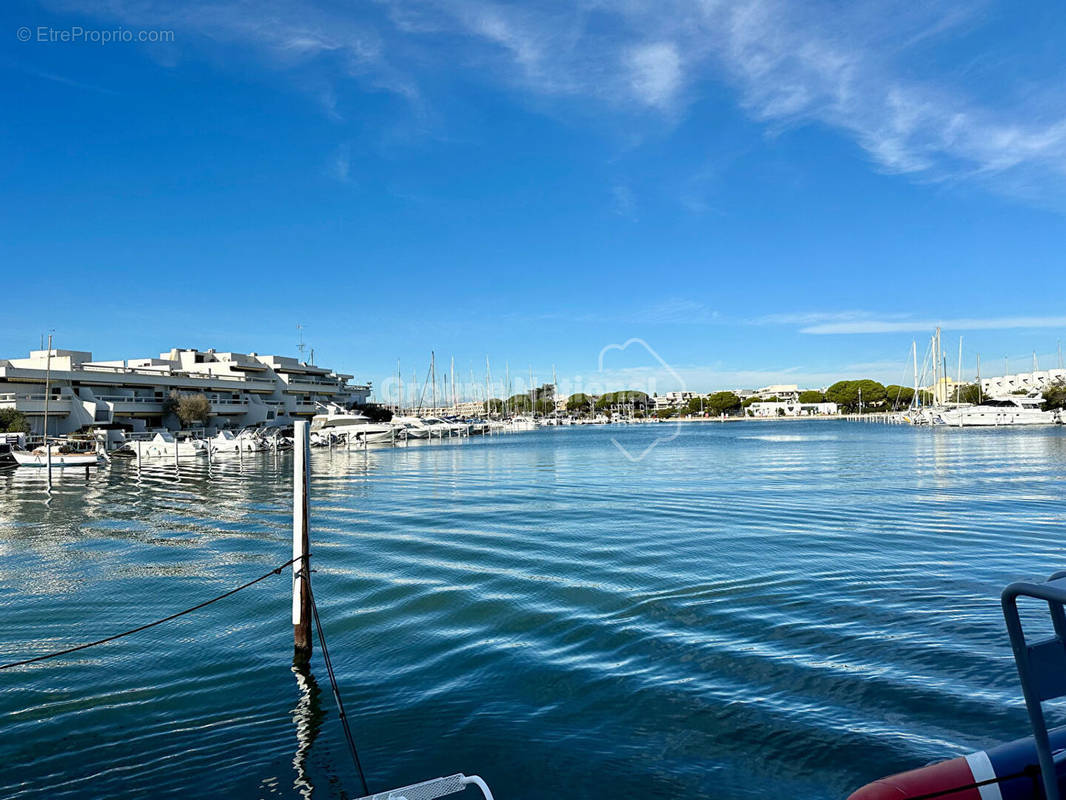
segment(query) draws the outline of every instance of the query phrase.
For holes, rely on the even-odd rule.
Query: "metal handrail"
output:
[[[475,786],[480,790],[485,800],[494,800],[492,793],[484,780],[476,775],[467,776],[459,772],[458,774],[442,777],[366,796],[358,800],[431,800],[460,792],[469,786]]]
[[[1040,584],[1025,582],[1012,583],[1003,590],[1001,601],[1008,634],[1010,639],[1033,734],[1046,800],[1060,800],[1055,757],[1051,749],[1047,725],[1043,710],[1042,702],[1066,695],[1066,576],[1066,572],[1057,572],[1047,582]],[[1025,637],[1018,608],[1018,600],[1022,596],[1047,602],[1055,634],[1052,638],[1030,645]]]

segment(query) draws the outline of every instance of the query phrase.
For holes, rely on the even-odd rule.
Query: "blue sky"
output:
[[[556,367],[562,384],[706,389],[784,382],[818,385],[843,376],[909,382],[909,345],[940,323],[954,364],[960,334],[969,375],[980,352],[985,373],[1031,366],[1053,366],[1066,324],[1066,223],[1066,7],[1056,3],[958,2],[590,2],[526,3],[462,2],[172,3],[155,0],[11,2],[1,11],[0,257],[8,283],[0,355],[21,355],[53,327],[59,345],[110,358],[150,354],[181,346],[295,354],[298,322],[318,361],[383,385],[397,368],[424,376],[430,350],[481,384],[487,355],[494,369],[546,379]],[[73,29],[174,32],[168,43],[39,41]],[[604,352],[634,337],[648,344]]]

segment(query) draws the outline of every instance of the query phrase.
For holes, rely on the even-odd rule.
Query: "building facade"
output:
[[[48,384],[48,434],[61,435],[94,427],[115,428],[137,431],[179,426],[167,407],[171,394],[203,394],[211,406],[206,428],[238,428],[250,425],[286,425],[297,419],[309,419],[329,403],[347,406],[368,401],[372,386],[349,384],[353,377],[283,356],[175,349],[158,357],[113,361],[93,361],[90,351],[52,350],[31,351],[28,358],[0,360],[0,408],[12,408],[24,414],[34,434],[44,433],[45,388]]]

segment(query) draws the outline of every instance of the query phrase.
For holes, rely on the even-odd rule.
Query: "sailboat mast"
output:
[[[913,381],[914,391],[912,399],[912,407],[916,408],[920,405],[919,400],[919,390],[918,381],[919,383],[916,349],[916,340],[912,340]]]
[[[962,359],[962,353],[963,337],[960,335],[959,344],[956,389],[956,403],[961,404],[961,381]]]
[[[488,355],[486,355],[486,367],[485,390],[485,397],[486,399],[485,404],[486,414],[491,416],[491,409],[489,405],[491,400],[491,375]]]
[[[436,413],[436,389],[435,366],[435,352],[431,350],[431,377],[432,387],[431,400],[433,411],[430,412],[435,415]]]
[[[978,396],[979,404],[983,402],[983,390],[981,378],[980,355],[978,352],[977,357],[977,380]]]
[[[555,411],[554,402],[558,396],[557,375],[556,368],[554,364],[552,366],[553,379],[552,382],[552,395],[553,405],[552,414],[554,415]]]

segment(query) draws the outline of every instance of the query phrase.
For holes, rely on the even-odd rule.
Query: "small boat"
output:
[[[97,452],[73,451],[62,445],[50,445],[51,455],[50,461],[53,468],[74,467],[86,467],[97,466],[102,458]],[[10,454],[18,466],[35,467],[47,467],[49,462],[49,455],[43,446],[31,450],[13,449]]]

